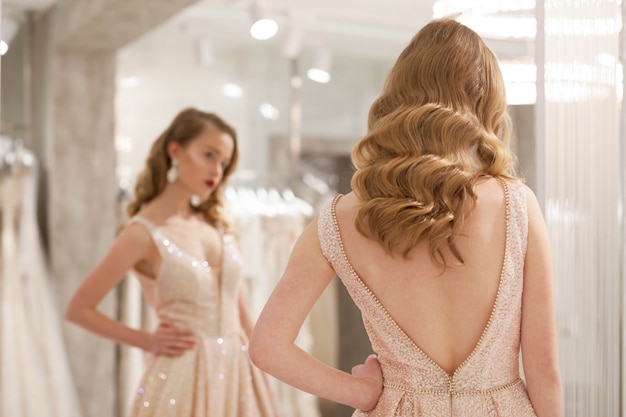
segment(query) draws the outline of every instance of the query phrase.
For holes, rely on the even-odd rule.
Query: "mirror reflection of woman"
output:
[[[419,31],[400,55],[390,73],[380,96],[370,108],[368,131],[352,152],[357,170],[352,180],[352,193],[338,197],[321,211],[298,240],[285,272],[257,322],[250,344],[251,359],[260,367],[284,381],[309,392],[356,408],[355,416],[384,417],[392,416],[557,417],[565,413],[558,357],[550,245],[539,205],[533,192],[514,176],[504,83],[495,56],[475,32],[453,20],[433,21]],[[376,354],[348,374],[324,365],[292,344],[300,327],[318,297],[337,273],[359,308]],[[521,347],[525,382],[518,373]]]
[[[106,255],[87,276],[67,306],[67,319],[99,335],[119,343],[138,347],[151,354],[132,406],[130,416],[223,417],[275,417],[276,413],[265,375],[250,363],[246,345],[253,326],[244,288],[241,260],[224,211],[222,192],[225,181],[235,168],[238,156],[236,131],[217,115],[190,108],[182,111],[154,143],[135,189],[135,200],[128,205],[129,219]],[[158,314],[159,326],[153,333],[131,328],[99,312],[96,306],[116,286],[129,270],[133,270],[140,280],[145,297]]]

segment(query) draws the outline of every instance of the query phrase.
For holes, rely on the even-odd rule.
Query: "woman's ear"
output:
[[[181,150],[181,146],[178,142],[174,141],[171,141],[167,146],[167,153],[171,160],[175,160],[179,159],[179,155]]]

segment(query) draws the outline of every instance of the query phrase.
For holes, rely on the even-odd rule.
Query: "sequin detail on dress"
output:
[[[166,317],[179,327],[192,330],[196,338],[195,347],[178,357],[164,356],[151,356],[144,375],[137,390],[130,417],[275,417],[272,404],[260,371],[250,363],[247,349],[248,341],[241,327],[238,302],[239,292],[243,284],[241,258],[232,236],[226,235],[223,240],[222,276],[220,282],[206,260],[196,258],[179,247],[158,228],[146,219],[138,216],[128,221],[141,223],[149,230],[160,253],[162,261],[154,284],[154,296],[153,305],[159,317]]]
[[[354,417],[429,417],[462,416],[535,417],[525,386],[519,375],[520,334],[524,260],[526,250],[528,225],[525,189],[519,181],[502,181],[506,205],[506,227],[505,252],[498,289],[489,320],[473,351],[453,373],[449,374],[427,355],[405,334],[354,270],[345,253],[334,209],[339,195],[320,212],[318,223],[318,230],[322,252],[338,275],[362,313],[363,321],[374,351],[378,354],[384,377],[384,388],[377,407],[368,413],[355,410]]]

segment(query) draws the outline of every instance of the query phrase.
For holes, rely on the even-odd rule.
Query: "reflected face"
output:
[[[230,164],[234,149],[234,139],[228,134],[211,125],[207,125],[203,132],[183,147],[178,147],[174,156],[179,162],[179,180],[191,193],[200,196],[204,201],[211,194],[223,179],[224,171]]]

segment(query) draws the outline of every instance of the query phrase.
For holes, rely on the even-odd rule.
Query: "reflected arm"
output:
[[[146,350],[150,350],[151,338],[149,333],[131,328],[118,321],[111,318],[97,310],[97,307],[104,297],[118,284],[128,271],[141,259],[148,250],[151,240],[147,232],[139,225],[131,225],[120,234],[100,263],[90,272],[75,293],[66,307],[65,316],[67,320],[99,335],[119,343],[130,345]]]

